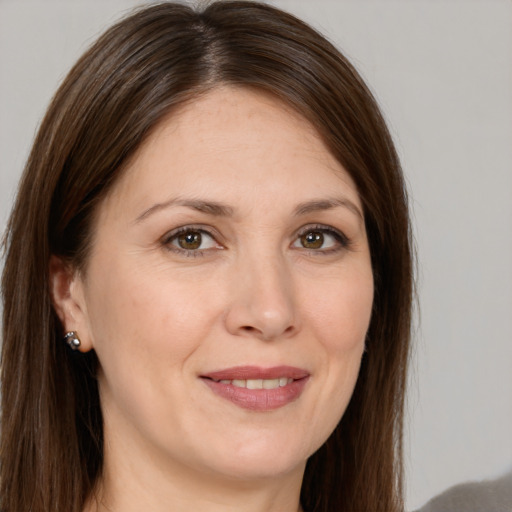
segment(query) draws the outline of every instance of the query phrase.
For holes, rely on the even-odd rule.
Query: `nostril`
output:
[[[240,326],[240,333],[244,333],[251,336],[255,336],[263,340],[268,341],[275,339],[282,336],[288,336],[292,335],[295,329],[293,325],[288,326],[284,331],[278,330],[275,331],[271,329],[260,329],[256,327],[250,325]]]

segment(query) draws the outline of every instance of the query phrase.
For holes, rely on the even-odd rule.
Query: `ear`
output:
[[[49,276],[50,278],[50,292],[53,305],[58,316],[64,328],[65,332],[76,331],[81,343],[79,350],[82,352],[86,352],[92,349],[92,343],[86,304],[84,293],[84,285],[79,272],[74,269],[60,258],[56,256],[52,256],[50,260]]]

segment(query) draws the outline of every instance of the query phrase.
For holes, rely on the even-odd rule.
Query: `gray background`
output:
[[[375,91],[395,137],[410,187],[419,258],[419,289],[421,320],[417,320],[407,419],[407,505],[411,510],[445,488],[460,481],[495,477],[512,467],[512,2],[508,0],[337,0],[277,0],[272,2],[306,19],[343,49]],[[105,27],[139,0],[0,0],[0,229],[4,227],[17,182],[36,129],[53,92],[73,62]]]

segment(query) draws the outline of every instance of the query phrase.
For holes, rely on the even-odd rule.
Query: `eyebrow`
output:
[[[314,212],[327,210],[339,207],[344,207],[348,209],[362,220],[364,220],[363,214],[359,207],[353,202],[346,198],[330,198],[328,199],[321,199],[308,201],[300,204],[295,208],[294,213],[297,216],[305,215]]]
[[[225,204],[212,201],[179,198],[179,197],[164,202],[155,204],[143,212],[135,219],[135,223],[139,223],[151,215],[159,211],[175,206],[184,206],[206,214],[218,217],[228,217],[233,216],[234,212],[233,208]],[[364,220],[362,212],[353,202],[346,198],[330,198],[328,199],[321,199],[313,200],[301,203],[294,209],[293,216],[302,216],[313,212],[329,210],[338,207],[345,207],[351,211],[362,220]]]
[[[233,210],[230,206],[216,202],[181,198],[177,197],[161,203],[157,203],[146,210],[136,218],[135,223],[138,223],[144,220],[152,214],[158,211],[174,206],[184,206],[213,216],[226,217],[233,215]]]

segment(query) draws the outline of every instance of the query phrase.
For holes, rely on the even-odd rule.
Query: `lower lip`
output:
[[[294,381],[282,387],[271,389],[249,389],[235,386],[231,384],[224,384],[204,377],[203,380],[215,394],[244,409],[261,412],[274,410],[285,406],[299,398],[308,380],[308,376]]]

